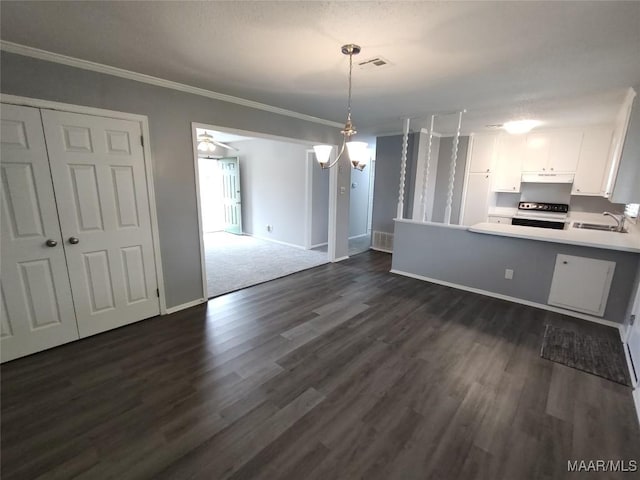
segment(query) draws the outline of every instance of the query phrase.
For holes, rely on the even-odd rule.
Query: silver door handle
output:
[[[48,239],[46,242],[46,246],[51,247],[56,247],[58,243],[58,242],[52,239]]]
[[[76,237],[70,237],[68,240],[70,244],[75,245],[79,243],[81,241]]]

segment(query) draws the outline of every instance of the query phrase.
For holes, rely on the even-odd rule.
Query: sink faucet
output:
[[[617,232],[621,232],[624,230],[625,216],[624,214],[619,214],[617,215],[607,211],[606,211],[602,213],[605,216],[609,216],[613,218],[616,222],[616,227],[615,231]]]

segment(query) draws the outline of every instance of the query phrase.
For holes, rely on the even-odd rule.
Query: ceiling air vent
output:
[[[358,67],[362,69],[370,70],[385,67],[390,65],[389,61],[381,57],[376,57],[358,63]]]

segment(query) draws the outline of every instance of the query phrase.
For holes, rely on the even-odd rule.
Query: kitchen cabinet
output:
[[[604,186],[606,182],[607,167],[613,132],[611,128],[605,127],[593,127],[585,130],[574,180],[572,188],[572,195],[605,195]]]
[[[512,219],[507,217],[495,216],[489,216],[488,218],[488,222],[490,223],[503,224],[509,224],[509,226],[512,222]]]
[[[489,173],[493,171],[495,160],[495,151],[497,135],[473,135],[471,145],[470,162],[469,173]]]
[[[466,188],[462,219],[462,224],[468,226],[487,221],[488,203],[490,193],[491,181],[491,174],[484,172],[479,173],[469,173]]]
[[[610,288],[615,268],[615,262],[599,260],[589,258],[557,254],[554,272],[548,300],[548,304],[575,311],[601,317],[604,315]]]
[[[497,192],[520,192],[521,174],[523,159],[526,149],[526,137],[518,135],[506,135],[500,137],[497,142],[497,150],[495,171],[493,177],[493,190]]]
[[[576,171],[578,163],[583,134],[583,131],[573,130],[564,130],[545,132],[538,132],[527,135],[524,144],[525,151],[523,155],[523,172],[571,173]]]

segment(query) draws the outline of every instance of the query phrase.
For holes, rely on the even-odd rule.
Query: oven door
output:
[[[565,222],[563,221],[544,220],[513,217],[512,221],[512,225],[528,226],[533,227],[555,229],[561,230],[565,228]]]

